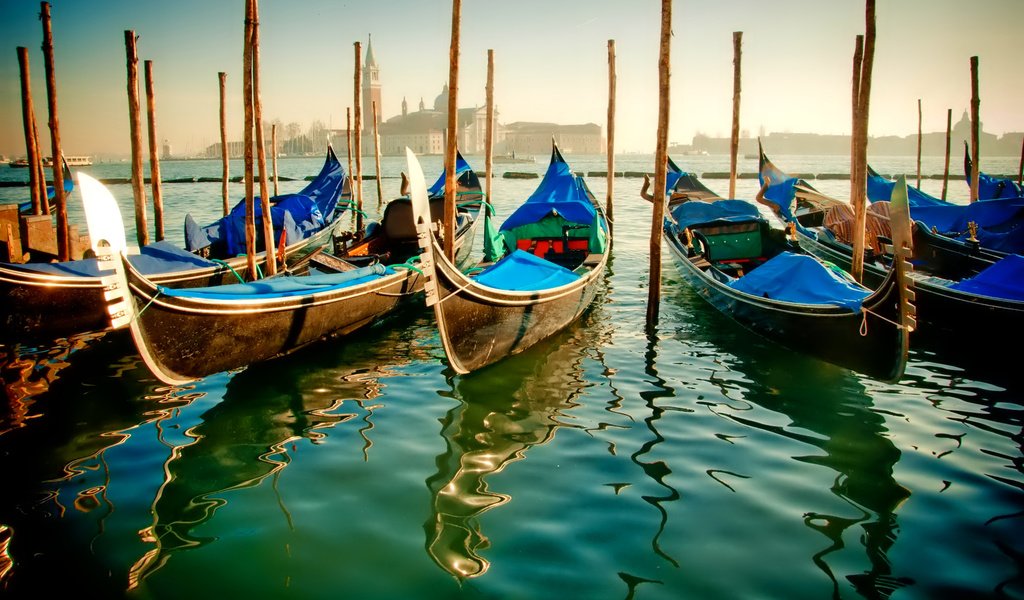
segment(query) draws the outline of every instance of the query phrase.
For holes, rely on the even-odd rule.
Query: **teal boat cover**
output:
[[[862,300],[872,293],[848,277],[842,271],[828,267],[811,256],[784,251],[731,283],[730,287],[748,294],[780,301],[806,304],[843,306],[854,312],[860,311]]]
[[[1024,301],[1024,257],[1013,254],[995,263],[972,278],[964,279],[949,287],[965,292],[985,296],[1015,300]]]
[[[173,289],[159,286],[160,295],[182,298],[218,300],[264,300],[287,297],[310,295],[358,285],[396,272],[389,268],[378,264],[339,273],[325,273],[305,275],[284,275],[253,282],[194,288]]]
[[[480,284],[494,288],[512,291],[537,291],[555,288],[572,282],[580,278],[574,272],[522,250],[516,250],[482,272],[474,278]]]
[[[552,151],[551,162],[542,180],[533,194],[508,217],[499,229],[505,231],[520,226],[535,223],[553,213],[558,215],[570,222],[585,225],[592,225],[597,214],[588,189],[583,179],[574,174],[555,146]]]

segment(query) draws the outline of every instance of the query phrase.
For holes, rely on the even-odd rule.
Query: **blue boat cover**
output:
[[[1012,179],[995,177],[981,172],[979,175],[979,200],[985,200],[1005,198],[1011,198],[1024,196],[1024,188]],[[969,179],[967,184],[970,185]]]
[[[670,195],[679,179],[687,174],[678,167],[669,156],[667,161],[668,167],[666,174],[666,193]]]
[[[173,289],[160,286],[159,290],[162,295],[182,298],[220,300],[260,300],[309,295],[354,286],[396,272],[379,264],[339,273],[326,273],[294,276],[288,275],[269,278],[253,282],[194,288]]]
[[[774,300],[806,304],[843,306],[854,312],[860,311],[862,301],[872,292],[850,279],[837,269],[832,269],[810,256],[784,251],[730,284],[735,289],[749,294]]]
[[[128,256],[129,262],[141,273],[148,276],[159,273],[167,273],[207,267],[217,267],[218,263],[200,257],[184,250],[167,241],[159,241],[141,248],[141,254],[132,254]],[[30,263],[13,265],[20,269],[49,274],[69,276],[92,277],[101,277],[97,260],[92,258],[78,260],[49,263]]]
[[[446,178],[446,170],[443,168],[441,174],[434,184],[428,190],[428,197],[436,197],[444,194],[444,190]],[[463,157],[460,152],[457,152],[456,168],[455,171],[456,181],[465,173],[472,170],[469,164]]]
[[[535,223],[554,212],[570,222],[586,225],[590,225],[595,221],[596,213],[589,191],[583,179],[575,175],[562,157],[557,148],[554,148],[549,166],[540,184],[531,196],[510,215],[500,227],[501,232],[520,226]]]
[[[686,202],[679,205],[672,210],[672,215],[679,227],[684,228],[696,225],[705,225],[717,223],[740,223],[763,220],[756,206],[748,201],[740,200],[719,200],[714,202]]]
[[[886,179],[869,168],[867,180],[867,197],[870,202],[890,201],[895,182]],[[932,196],[914,187],[908,186],[908,203],[912,210],[916,207],[939,206],[956,206],[951,203]]]
[[[315,179],[298,193],[280,195],[271,199],[271,218],[274,230],[274,247],[284,232],[286,245],[290,245],[307,238],[335,221],[338,214],[338,201],[343,192],[346,175],[332,148],[328,147],[328,152],[323,167]],[[207,226],[201,226],[188,214],[185,219],[185,245],[188,250],[194,252],[221,241],[224,245],[224,258],[245,253],[245,200],[241,199],[231,210],[228,215]],[[257,195],[254,199],[254,218],[258,237],[263,234],[261,198]]]
[[[1016,254],[1012,254],[995,263],[972,278],[964,279],[949,287],[968,293],[992,297],[1024,301],[1024,257]]]
[[[539,291],[559,287],[579,279],[577,274],[563,267],[521,250],[516,250],[480,273],[475,279],[478,283],[494,288],[513,291]]]

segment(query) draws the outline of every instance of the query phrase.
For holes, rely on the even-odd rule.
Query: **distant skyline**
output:
[[[228,137],[242,138],[241,76],[244,5],[240,0],[51,1],[59,121],[64,154],[125,155],[130,151],[126,82],[124,30],[136,31],[141,81],[143,61],[154,61],[158,142],[168,142],[176,155],[193,154],[219,140],[218,71],[227,72]],[[458,106],[484,106],[488,48],[495,52],[495,97],[501,122],[597,123],[606,134],[608,80],[607,41],[615,39],[617,83],[616,152],[654,152],[658,113],[658,59],[661,3],[657,0],[537,1],[468,0],[462,6]],[[732,115],[733,31],[743,31],[740,128],[755,136],[759,132],[850,133],[850,85],[855,36],[864,33],[864,0],[778,0],[769,5],[756,0],[733,0],[726,2],[674,2],[669,143],[688,144],[696,133],[728,137]],[[265,121],[298,122],[304,131],[317,119],[332,129],[345,128],[346,108],[353,107],[354,41],[366,48],[369,36],[381,71],[383,119],[399,114],[404,97],[412,110],[422,98],[429,106],[448,80],[451,0],[387,0],[375,2],[300,0],[285,3],[266,0],[260,3],[261,96]],[[947,108],[956,122],[971,103],[970,56],[979,56],[981,120],[987,133],[1024,132],[1018,38],[1024,11],[1022,0],[879,0],[869,127],[870,136],[914,134],[917,130],[917,100],[922,100],[924,132],[945,131]],[[0,30],[7,58],[0,60],[0,153],[12,157],[25,155],[17,46],[29,48],[33,96],[43,153],[50,151],[39,1],[0,0],[4,16]]]

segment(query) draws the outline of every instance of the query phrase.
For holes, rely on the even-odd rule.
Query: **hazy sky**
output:
[[[176,154],[196,152],[219,139],[218,71],[227,72],[228,138],[241,139],[242,40],[244,8],[242,0],[52,0],[59,126],[65,154],[128,153],[130,145],[127,105],[124,30],[137,32],[139,61],[154,61],[158,136],[169,141]],[[696,132],[728,137],[731,126],[733,31],[743,31],[741,129],[748,131],[850,133],[850,85],[855,36],[865,32],[864,0],[676,0],[673,6],[670,142],[689,143]],[[462,7],[459,106],[484,105],[487,49],[495,50],[495,96],[501,122],[536,121],[606,124],[608,87],[607,40],[615,39],[617,77],[616,151],[653,153],[657,121],[660,0],[464,0]],[[381,70],[383,116],[399,114],[403,96],[414,111],[421,97],[429,106],[448,80],[451,0],[264,0],[260,3],[263,118],[300,123],[304,131],[314,119],[340,129],[353,102],[354,42],[361,41],[365,57],[368,35]],[[954,124],[970,106],[970,56],[979,56],[981,115],[987,133],[1023,131],[1020,28],[1024,18],[1024,0],[877,0],[877,37],[870,111],[870,135],[916,135],[918,98],[923,102],[923,131],[945,131],[946,109],[952,109]],[[7,58],[0,60],[0,154],[24,156],[17,46],[29,47],[33,95],[43,150],[49,149],[40,1],[0,0],[0,35]]]

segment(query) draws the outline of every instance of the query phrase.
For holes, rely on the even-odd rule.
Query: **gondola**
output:
[[[470,373],[521,352],[566,327],[580,317],[596,296],[610,253],[611,237],[604,215],[584,181],[573,173],[554,143],[550,164],[536,191],[500,226],[504,254],[498,260],[481,262],[472,273],[466,274],[446,257],[427,219],[426,194],[418,159],[407,149],[413,198],[426,278],[426,302],[433,308],[443,346],[450,366],[458,374]]]
[[[1024,275],[1020,271],[1023,260],[1019,255],[997,253],[938,234],[919,221],[911,225],[914,271],[909,275],[913,280],[918,327],[913,334],[922,346],[959,362],[986,363],[985,367],[1009,366],[1015,359],[1013,354],[991,344],[977,344],[972,341],[979,335],[989,336],[992,332],[1024,331]],[[868,222],[879,236],[874,241],[875,248],[866,250],[861,283],[869,288],[878,289],[888,276],[892,262],[890,247],[890,227],[886,207],[891,211],[891,202],[877,201],[868,207]],[[846,236],[837,236],[831,223],[805,227],[801,214],[794,217],[796,239],[801,249],[846,270],[851,270],[853,247]]]
[[[993,176],[984,172],[979,172],[978,201],[985,200],[1008,198],[1019,198],[1024,196],[1024,187],[1010,178]],[[964,168],[965,178],[969,188],[972,183],[973,163],[966,140],[964,146]]]
[[[911,216],[915,272],[953,280],[974,276],[1011,253],[984,246],[981,239],[987,239],[993,245],[1012,244],[1015,236],[1024,233],[1024,229],[1010,221],[1002,232],[996,223],[1005,222],[1008,214],[1018,213],[1024,216],[1024,210],[1011,206],[1017,200],[1002,200],[995,203],[976,203],[972,206],[956,205],[933,197],[908,185],[908,203]],[[852,232],[854,213],[849,204],[821,193],[805,181],[788,174],[775,166],[761,149],[760,181],[771,179],[779,191],[765,196],[778,204],[784,219],[800,225],[825,243],[838,246],[852,253]],[[895,182],[886,179],[869,166],[867,176],[867,197],[869,201],[866,218],[865,263],[884,258],[889,242],[888,209]],[[961,228],[965,233],[940,233],[938,224],[932,225],[916,217],[945,223],[944,229]],[[967,225],[973,218],[980,222],[982,228]],[[983,229],[986,224],[992,226],[991,231]],[[972,229],[977,237],[971,237]]]
[[[664,234],[682,277],[701,297],[741,325],[781,345],[882,381],[897,382],[902,376],[907,362],[910,334],[914,327],[909,263],[898,259],[878,289],[873,292],[801,250],[788,238],[785,231],[771,227],[754,204],[741,200],[721,200],[710,202],[686,202],[674,207],[664,222]],[[897,248],[909,248],[909,234],[899,234],[895,242]]]
[[[78,334],[103,331],[110,327],[104,300],[105,287],[95,258],[56,263],[0,263],[0,343],[45,342]],[[154,283],[171,288],[200,287],[242,280],[247,277],[247,257],[212,253],[210,246],[193,253],[165,240],[145,246],[128,257],[134,267]],[[332,241],[342,213],[348,205],[348,179],[332,148],[328,147],[325,162],[318,176],[300,192],[282,197],[286,202],[308,206],[315,204],[321,218],[319,228],[309,225],[304,232],[309,235],[288,242],[280,255],[289,264],[294,264]],[[303,220],[288,216],[286,220],[293,224]],[[266,254],[260,252],[256,260],[261,261]]]
[[[373,323],[412,300],[423,290],[423,277],[415,261],[418,249],[410,199],[400,198],[387,203],[379,226],[343,254],[313,257],[308,271],[300,275],[280,275],[252,282],[198,288],[174,289],[159,285],[142,275],[120,250],[98,246],[97,257],[115,273],[105,279],[111,287],[111,327],[128,326],[137,349],[150,371],[166,384],[177,385],[215,373],[243,367],[289,353],[321,339],[342,336]],[[458,260],[469,261],[478,218],[465,207],[458,211],[455,243]],[[117,209],[104,186],[81,174],[78,179],[88,211]],[[479,182],[471,169],[460,176],[460,186],[479,194]],[[430,200],[431,218],[439,220],[443,213],[443,197]]]
[[[74,190],[73,177],[66,159],[62,159],[63,187],[65,194],[69,194]],[[18,209],[19,215],[29,215],[33,214],[33,207],[31,201],[25,201],[18,204]],[[47,200],[52,200],[55,196],[55,190],[53,186],[46,186]],[[56,212],[57,207],[56,203],[48,203],[48,213],[52,215]]]

